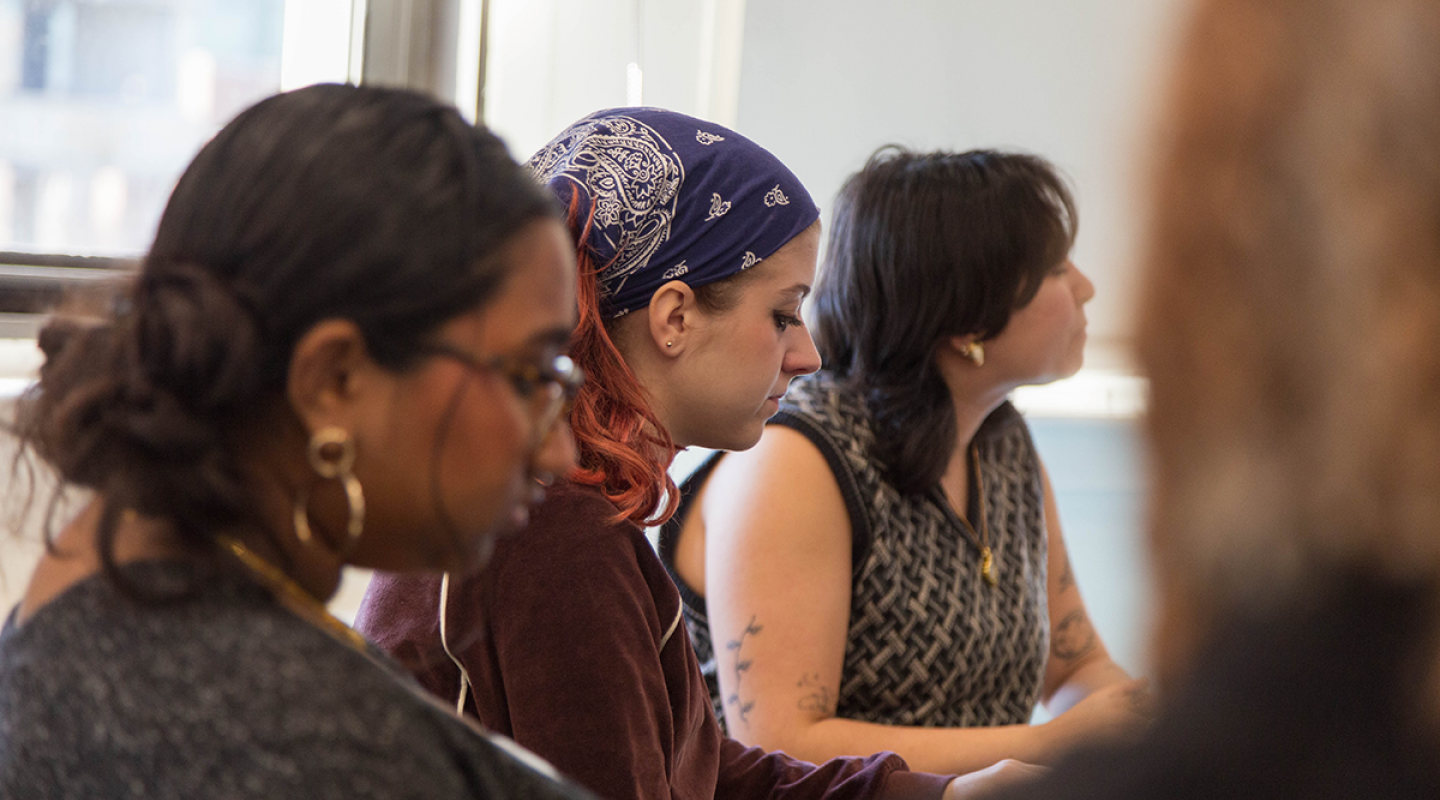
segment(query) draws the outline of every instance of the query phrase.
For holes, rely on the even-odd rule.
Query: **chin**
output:
[[[438,571],[449,572],[460,576],[473,574],[482,570],[490,562],[500,531],[490,530],[483,534],[467,539],[458,550],[452,550],[445,554],[444,563],[437,568],[432,566],[429,571]]]
[[[763,430],[763,426],[760,430],[755,432],[753,436],[748,436],[743,439],[737,439],[737,441],[723,448],[728,451],[742,451],[750,449],[754,447],[759,443]]]
[[[489,563],[493,555],[498,535],[492,533],[482,536],[468,552],[466,562],[460,570],[465,574],[472,574],[483,570]]]
[[[718,435],[707,441],[695,443],[700,447],[716,450],[731,451],[730,452],[747,450],[758,444],[764,429],[764,421],[737,426],[723,434]]]
[[[1073,377],[1081,370],[1084,364],[1083,353],[1078,353],[1058,363],[1054,369],[1050,371],[1037,383],[1044,384]]]
[[[748,420],[743,425],[737,426],[735,430],[737,435],[735,445],[725,449],[733,451],[747,450],[756,446],[762,437],[768,420],[778,411],[778,406],[775,412],[762,412]],[[767,400],[767,408],[769,404]]]

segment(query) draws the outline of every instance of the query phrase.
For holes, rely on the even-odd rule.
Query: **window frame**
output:
[[[483,115],[484,71],[489,0],[350,0],[349,49],[344,79],[362,84],[404,87],[428,92],[456,104],[472,122]],[[136,269],[144,255],[83,255],[70,252],[0,251],[0,339],[33,338],[53,304],[74,290],[119,280]],[[37,311],[18,310],[36,304],[48,306]],[[287,0],[314,5],[321,0]]]

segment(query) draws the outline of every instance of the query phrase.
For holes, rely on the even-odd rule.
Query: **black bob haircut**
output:
[[[950,459],[956,423],[950,394],[933,360],[936,346],[949,337],[972,334],[983,340],[999,335],[1015,310],[1030,303],[1048,273],[1066,259],[1075,239],[1078,223],[1072,194],[1053,166],[1038,156],[989,150],[919,153],[894,145],[881,148],[844,184],[837,199],[815,301],[815,338],[825,366],[865,396],[875,428],[877,457],[885,466],[887,480],[905,493],[923,492],[938,482]]]

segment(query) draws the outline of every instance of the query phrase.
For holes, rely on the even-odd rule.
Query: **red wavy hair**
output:
[[[607,265],[596,265],[587,241],[594,217],[593,207],[581,223],[581,192],[571,197],[568,220],[577,240],[578,288],[578,322],[570,341],[570,356],[585,372],[587,379],[576,396],[570,422],[579,453],[579,466],[569,477],[576,483],[598,487],[620,510],[615,520],[627,519],[640,526],[664,524],[675,512],[680,494],[666,470],[677,449],[670,435],[651,408],[647,394],[613,342],[600,311],[599,276]]]

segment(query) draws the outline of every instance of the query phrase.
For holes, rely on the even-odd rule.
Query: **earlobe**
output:
[[[983,366],[985,362],[985,354],[984,345],[972,335],[952,336],[949,340],[950,344],[958,353],[961,357],[972,362],[977,367]]]
[[[362,388],[364,372],[373,364],[358,326],[347,320],[325,320],[307,331],[295,345],[287,374],[286,397],[308,431],[343,422]]]
[[[687,337],[693,327],[694,319],[698,309],[693,288],[681,281],[675,280],[662,285],[652,296],[651,301],[646,310],[648,317],[648,329],[651,339],[661,352],[669,356],[675,356],[684,350]]]

